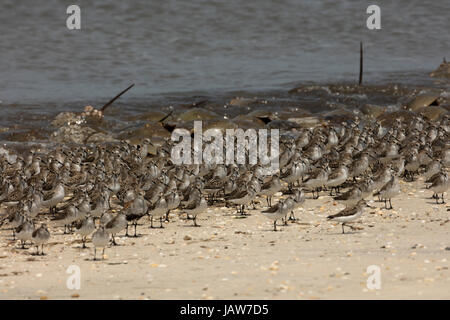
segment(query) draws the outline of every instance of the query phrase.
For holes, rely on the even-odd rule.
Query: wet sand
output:
[[[138,228],[139,238],[117,237],[119,246],[107,248],[104,261],[93,261],[92,243],[88,242],[89,249],[81,249],[81,242],[77,235],[62,235],[63,229],[50,223],[52,236],[43,256],[32,255],[36,249],[21,250],[11,238],[11,230],[2,230],[0,234],[0,299],[450,299],[450,226],[448,205],[436,205],[430,197],[432,192],[423,188],[423,179],[410,183],[401,183],[403,193],[392,201],[395,210],[379,210],[385,205],[376,201],[368,203],[375,209],[366,208],[364,214],[354,225],[358,229],[342,235],[340,224],[326,220],[327,215],[338,212],[344,205],[336,204],[324,191],[318,200],[307,199],[303,208],[296,211],[297,222],[279,228],[283,231],[273,232],[271,222],[260,213],[261,205],[265,205],[265,199],[245,218],[236,217],[233,210],[223,207],[211,207],[198,220],[201,227],[195,228],[175,211],[170,223],[166,223],[164,229],[149,229],[147,219]],[[379,266],[381,271],[381,290],[367,289],[367,267],[371,265]],[[81,289],[69,290],[66,284],[69,274],[65,272],[70,265],[79,265],[81,273]]]

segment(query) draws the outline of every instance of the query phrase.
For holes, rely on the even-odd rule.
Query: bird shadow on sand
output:
[[[203,227],[203,225],[198,225],[200,224],[195,225],[191,224],[185,224],[180,227],[189,228],[194,228]]]
[[[94,259],[93,257],[89,258],[85,258],[84,261],[99,262],[107,262],[107,259],[98,258]]]
[[[341,236],[350,235],[359,234],[359,230],[355,231],[351,230],[353,231],[345,231],[345,233],[339,232],[334,232],[326,233],[323,235],[334,236]]]
[[[445,205],[446,203],[447,202],[441,203],[437,203],[434,201],[435,202],[429,201],[428,201],[425,203],[432,205]]]

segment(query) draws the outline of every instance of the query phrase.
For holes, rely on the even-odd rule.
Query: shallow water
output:
[[[107,116],[114,119],[151,110],[158,110],[202,100],[215,101],[219,106],[235,95],[271,97],[284,97],[288,90],[300,84],[311,83],[327,84],[357,81],[359,64],[359,42],[363,40],[365,49],[365,82],[374,84],[401,83],[416,85],[433,84],[427,76],[449,51],[449,22],[450,2],[445,0],[434,1],[426,4],[421,1],[376,1],[381,8],[382,30],[371,31],[366,28],[366,7],[372,3],[361,1],[302,1],[290,0],[208,1],[204,0],[182,1],[77,1],[81,8],[81,31],[66,29],[67,3],[55,0],[22,1],[4,0],[0,12],[1,35],[0,40],[0,76],[1,140],[9,140],[5,130],[43,129],[44,137],[50,120],[61,111],[78,111],[86,104],[100,106],[131,83],[136,83],[135,87],[114,104]],[[314,111],[327,109],[325,92],[300,98],[299,107]]]

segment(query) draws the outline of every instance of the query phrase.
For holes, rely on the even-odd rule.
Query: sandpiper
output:
[[[37,251],[37,255],[39,255],[39,246],[41,246],[41,254],[44,255],[44,244],[47,243],[50,238],[50,233],[48,230],[47,226],[44,222],[41,226],[32,233],[32,240],[35,245],[36,245]]]
[[[436,203],[439,204],[439,194],[440,192],[442,196],[442,200],[441,204],[445,203],[444,197],[444,193],[449,189],[450,185],[449,177],[448,176],[447,172],[442,171],[437,174],[436,174],[432,177],[430,189],[432,189],[437,196],[436,197]]]
[[[98,248],[102,248],[102,260],[104,259],[104,255],[105,249],[107,246],[109,242],[109,234],[105,229],[105,227],[101,226],[93,233],[92,237],[92,241],[94,248],[94,262],[96,259],[96,249]]]
[[[398,178],[396,175],[392,175],[391,180],[387,183],[377,192],[373,195],[379,195],[382,200],[384,200],[385,205],[385,209],[393,209],[391,202],[391,198],[395,197],[396,196],[400,193],[400,187],[399,183]],[[388,208],[387,207],[387,201],[389,201],[390,207]]]
[[[333,199],[339,201],[340,201],[346,205],[346,207],[352,207],[356,205],[362,198],[362,191],[360,187],[356,186],[355,186],[343,194],[334,197]]]
[[[85,220],[79,221],[76,225],[76,233],[80,234],[82,237],[82,249],[87,248],[86,244],[86,239],[95,229],[95,225],[93,217],[89,216],[84,219]]]
[[[181,200],[178,192],[177,191],[173,191],[175,192],[172,192],[166,197],[167,209],[165,221],[169,222],[169,217],[170,211],[174,210],[178,208],[181,202]]]
[[[64,226],[64,234],[70,233],[72,231],[71,229],[71,225],[80,218],[79,212],[77,207],[76,204],[69,204],[62,213],[58,214],[54,217],[53,216],[52,220],[57,221],[63,224]]]
[[[187,217],[192,216],[193,221],[194,223],[195,228],[199,226],[196,222],[197,217],[200,213],[204,212],[207,208],[207,202],[206,200],[202,195],[201,198],[197,201],[193,203],[188,206],[183,208],[184,212],[189,216]]]
[[[268,206],[271,206],[271,200],[273,195],[281,190],[282,186],[278,175],[275,175],[271,180],[266,183],[261,187],[261,191],[258,193],[261,195],[265,195],[267,198],[267,202]]]
[[[336,214],[328,216],[327,219],[337,221],[342,223],[342,232],[344,235],[344,225],[346,225],[346,223],[350,222],[358,218],[362,215],[364,206],[366,206],[366,204],[365,200],[361,200],[354,206],[345,208],[343,210]]]
[[[231,195],[225,198],[226,200],[227,201],[238,206],[238,210],[237,208],[238,213],[244,214],[245,206],[247,205],[253,200],[257,193],[252,187],[251,187],[246,188],[246,189]]]
[[[332,192],[334,188],[336,190],[336,194],[339,193],[339,187],[346,182],[346,181],[348,177],[348,169],[345,165],[341,165],[336,171],[329,175],[328,180],[325,184],[326,188],[330,188],[330,196],[332,196]]]
[[[328,179],[328,173],[326,167],[320,167],[314,172],[304,181],[302,185],[307,188],[311,189],[311,191],[313,195],[313,199],[318,199],[319,197],[319,192],[321,188],[325,185]],[[318,196],[314,196],[314,191],[316,191]]]
[[[290,220],[294,221],[296,220],[295,215],[294,213],[296,209],[302,206],[305,201],[306,198],[303,189],[299,189],[301,190],[296,190],[293,195],[286,199],[286,202],[291,212],[289,219]]]
[[[160,220],[160,228],[164,228],[163,225],[163,216],[167,213],[168,207],[166,200],[164,197],[162,191],[159,196],[159,198],[154,204],[149,206],[147,212],[145,213],[149,215],[151,220],[151,224],[150,228],[153,228],[153,219],[155,218],[159,218]]]
[[[283,199],[282,198],[279,202],[269,208],[269,209],[262,211],[262,214],[268,218],[274,221],[274,231],[277,231],[276,224],[277,220],[284,218],[285,218],[290,209],[287,205]]]
[[[134,236],[132,237],[137,237],[137,228],[138,220],[140,219],[147,213],[148,207],[147,201],[141,196],[139,196],[132,201],[128,203],[127,204],[124,208],[126,216],[126,220],[134,225]],[[127,224],[126,231],[126,236],[128,236],[128,226]]]
[[[127,221],[126,216],[124,213],[120,212],[119,213],[107,222],[104,224],[105,228],[106,231],[111,234],[112,238],[112,244],[114,245],[118,245],[115,241],[115,235],[123,230],[127,228]]]
[[[44,198],[42,204],[44,206],[50,208],[50,214],[55,213],[57,205],[64,199],[65,195],[64,185],[62,183],[58,183],[55,188],[51,191],[44,195]]]
[[[17,239],[19,239],[20,240],[22,245],[22,249],[26,249],[25,248],[26,241],[31,241],[34,230],[34,224],[28,219],[26,219],[18,228],[17,226],[16,233]]]

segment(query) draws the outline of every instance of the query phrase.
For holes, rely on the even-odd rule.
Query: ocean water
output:
[[[0,12],[0,99],[3,105],[34,103],[64,104],[73,101],[105,101],[133,82],[137,85],[121,99],[149,100],[159,95],[208,93],[245,90],[266,90],[280,88],[289,88],[298,83],[321,82],[357,81],[359,64],[359,42],[363,40],[365,51],[365,82],[397,81],[402,82],[419,82],[440,63],[445,55],[450,56],[450,1],[343,1],[258,0],[236,1],[197,0],[181,1],[170,0],[92,1],[75,1],[81,7],[81,30],[68,30],[66,26],[66,9],[72,2],[57,0],[3,0]],[[381,30],[368,30],[366,26],[367,6],[377,4],[381,9]]]

